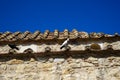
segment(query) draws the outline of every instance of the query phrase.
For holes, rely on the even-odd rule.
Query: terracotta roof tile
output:
[[[75,29],[72,30],[72,35],[74,39],[79,37],[79,32]]]
[[[64,39],[64,33],[63,32],[59,32],[59,38],[57,39]]]
[[[31,33],[28,31],[27,31],[23,33],[19,36],[19,39],[26,40],[27,35]]]
[[[36,40],[44,39],[43,38],[43,34],[41,32],[40,35],[39,33],[35,39]]]
[[[90,39],[88,38],[99,38],[106,37],[104,38],[115,37],[119,37],[119,35],[120,34],[116,33],[113,35],[106,34],[102,33],[97,33],[93,32],[89,34],[86,32],[82,31],[80,32],[75,29],[72,30],[72,32],[70,32],[66,29],[62,32],[57,31],[59,30],[54,30],[54,32],[49,32],[51,31],[47,30],[43,33],[39,32],[41,31],[36,31],[33,33],[28,32],[30,31],[25,31],[24,33],[18,32],[20,31],[13,33],[12,33],[8,31],[4,33],[0,33],[0,41],[9,41],[7,42],[16,41],[22,40],[20,41],[29,40],[40,40],[45,39],[43,40],[47,39],[45,40],[54,39],[67,39],[65,38],[76,39],[78,38],[83,39],[81,38],[85,39],[84,38]]]
[[[8,31],[4,33],[0,36],[0,41],[7,41],[7,37],[11,34],[12,34],[12,33]]]
[[[20,32],[16,32],[14,33],[13,33],[7,36],[6,37],[8,41],[13,41],[17,40],[16,37],[17,36],[21,33]]]
[[[91,33],[90,34],[90,38],[100,38],[104,36],[104,33],[97,33],[93,32]]]
[[[31,37],[31,39],[35,39],[40,33],[40,31],[35,31]]]
[[[31,38],[32,34],[30,32],[28,35],[27,33],[24,39],[25,40],[31,40]]]
[[[47,39],[53,39],[54,37],[54,33],[50,32],[48,35]]]
[[[79,37],[82,38],[89,38],[89,34],[86,32],[79,32]]]
[[[59,36],[59,32],[60,31],[56,30],[54,32],[54,38],[58,38]]]
[[[69,37],[69,32],[66,28],[63,33],[65,35],[63,35],[65,39]]]
[[[47,38],[49,34],[49,30],[46,30],[43,35],[44,38]]]

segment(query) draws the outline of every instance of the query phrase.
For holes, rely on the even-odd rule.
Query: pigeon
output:
[[[62,48],[67,46],[68,45],[69,37],[68,39],[64,41],[60,47],[61,50]]]
[[[19,50],[19,48],[14,44],[8,44],[9,47],[13,49]]]

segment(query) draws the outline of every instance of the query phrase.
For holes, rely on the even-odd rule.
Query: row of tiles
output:
[[[72,39],[81,38],[95,38],[110,37],[117,37],[115,36],[119,37],[119,35],[120,34],[116,33],[113,35],[106,34],[102,33],[95,33],[93,32],[89,34],[90,33],[84,32],[79,32],[76,30],[75,29],[71,32],[70,32],[66,29],[62,32],[58,32],[60,31],[56,30],[53,32],[49,32],[51,31],[47,30],[43,33],[39,32],[41,31],[36,31],[33,33],[32,33],[28,31],[23,32],[25,33],[17,32],[12,33],[8,31],[4,33],[0,33],[0,41],[10,41],[25,40],[35,40],[46,39],[44,40],[53,39],[64,39],[68,38]]]

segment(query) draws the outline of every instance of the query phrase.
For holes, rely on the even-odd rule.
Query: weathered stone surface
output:
[[[46,43],[42,44],[33,44],[19,45],[17,46],[21,49],[19,50],[12,50],[12,53],[10,49],[11,49],[9,46],[5,45],[0,45],[0,51],[2,55],[2,53],[4,54],[9,53],[13,54],[13,53],[17,54],[15,53],[29,53],[44,52],[50,52],[61,51],[60,46],[62,45],[57,42],[56,44],[51,43],[47,44]],[[85,50],[87,45],[88,46],[89,46],[91,50],[106,50],[108,45],[111,45],[114,51],[115,50],[120,50],[120,46],[119,48],[120,44],[120,41],[117,41],[109,42],[102,40],[104,41],[91,41],[93,42],[89,41],[85,43],[86,42],[83,42],[75,41],[71,43],[67,46],[69,46],[68,48],[70,51],[75,50]],[[78,36],[81,37],[87,38],[88,35],[87,34],[83,32],[84,33],[79,33],[82,34]],[[68,32],[67,35],[65,31],[65,36],[67,39],[68,35],[67,37]],[[75,37],[74,35],[73,37]],[[71,42],[71,40],[69,41]]]
[[[6,63],[1,62],[0,69],[0,80],[120,80],[120,57],[114,57],[113,56],[104,58],[89,57],[85,59],[83,58],[71,58],[73,57],[67,58],[50,58],[46,60],[47,59],[39,58],[38,62],[36,59],[35,62],[33,58],[32,57],[30,61],[26,61],[20,60],[15,59],[4,62]]]
[[[55,57],[54,62],[59,63],[60,62],[64,62],[66,60],[63,58],[56,58]]]
[[[31,58],[30,61],[33,62],[36,60],[33,58]]]
[[[23,63],[23,60],[11,59],[13,60],[8,61],[7,64],[12,64],[10,65],[15,64],[19,64]]]
[[[0,76],[0,80],[6,80],[4,76]]]
[[[55,60],[53,58],[49,58],[49,62],[53,63],[52,62]]]

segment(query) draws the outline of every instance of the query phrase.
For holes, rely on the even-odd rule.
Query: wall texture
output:
[[[48,57],[40,57],[36,56],[36,58],[31,58],[33,57],[26,59],[16,59],[8,57],[2,58],[0,60],[0,80],[120,80],[120,57],[118,54],[120,53],[114,54],[110,53],[106,53],[101,55],[100,53],[96,54],[90,55],[90,53],[85,55],[86,54],[79,55],[79,57],[75,56],[77,57],[50,57],[50,59],[48,55]]]
[[[16,53],[14,54],[9,54],[9,50],[12,49],[6,44],[1,44],[0,47],[0,80],[120,80],[120,41],[116,40],[113,41],[109,40],[102,41],[102,40],[95,41],[97,42],[90,40],[92,41],[87,40],[89,41],[80,41],[82,42],[76,41],[70,41],[72,42],[68,45],[72,48],[68,52],[64,50],[65,49],[60,50],[60,42],[59,44],[55,42],[53,43],[45,42],[47,43],[27,43],[25,44],[21,43],[17,45],[20,49],[21,50],[16,50]],[[97,43],[100,47],[99,52],[98,50],[94,51],[86,50],[86,46],[89,46],[94,43]],[[46,55],[45,48],[50,46],[51,50],[48,54],[55,53],[62,53],[64,54],[60,54]],[[30,53],[23,53],[27,48],[31,48],[34,52],[29,54]],[[108,44],[109,45],[112,45],[112,49],[107,49]],[[46,56],[40,56],[38,55],[42,53],[43,55],[45,54]],[[79,52],[81,51],[82,53]],[[15,54],[18,53],[20,54]]]
[[[33,42],[35,43],[28,43],[24,44],[26,43],[18,44],[17,43],[17,47],[20,49],[15,51],[18,53],[23,53],[26,49],[30,48],[31,49],[36,53],[41,52],[45,52],[45,48],[48,47],[50,47],[52,52],[57,51],[64,51],[64,49],[61,50],[60,47],[62,43],[60,44],[59,44],[55,42],[54,43],[50,42],[48,45],[48,43],[44,44],[46,43],[42,43],[36,42],[37,43]],[[70,48],[71,46],[71,51],[74,50],[85,50],[85,46],[89,46],[94,43],[98,44],[100,46],[101,50],[106,50],[106,49],[108,45],[112,45],[112,48],[115,50],[120,50],[120,46],[119,48],[120,44],[120,41],[111,41],[107,42],[109,41],[105,41],[99,40],[101,41],[80,41],[82,42],[77,41],[73,41],[70,43],[69,44]],[[2,45],[0,45],[0,52],[3,53],[9,53],[9,51],[11,48],[6,44]]]

